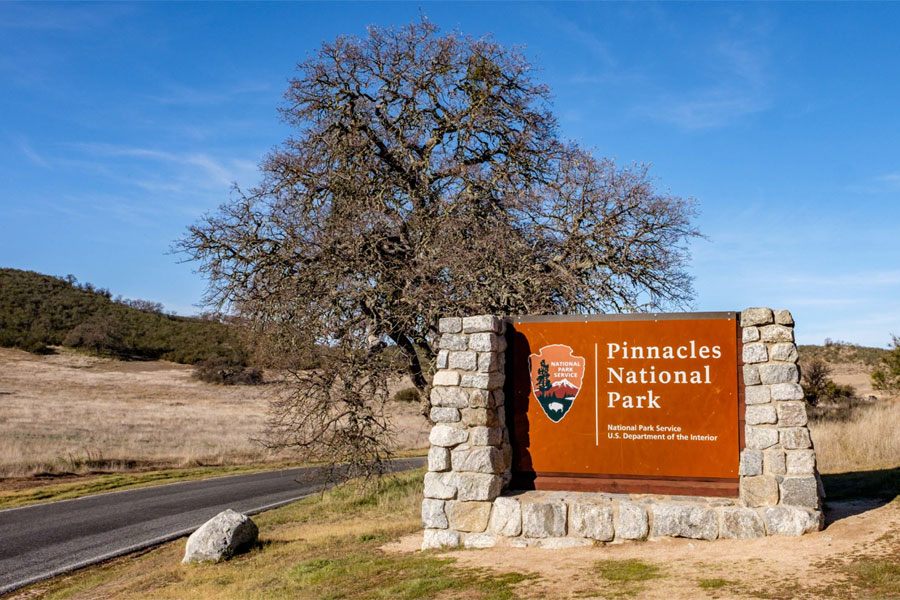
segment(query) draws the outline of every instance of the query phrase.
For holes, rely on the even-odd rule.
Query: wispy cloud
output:
[[[44,168],[50,168],[49,162],[34,149],[26,138],[22,137],[17,140],[20,150],[27,159],[35,165]]]
[[[230,187],[233,182],[244,181],[253,176],[256,164],[245,159],[219,159],[207,153],[195,152],[175,152],[157,149],[99,143],[83,143],[72,145],[83,152],[96,157],[126,158],[163,163],[179,172],[163,182],[137,177],[127,179],[135,184],[146,189],[154,188],[161,190],[174,185],[178,181],[190,181],[203,187],[220,189]],[[111,169],[102,169],[108,174]]]
[[[785,276],[785,283],[796,284],[826,286],[830,287],[837,286],[889,286],[900,285],[900,270],[883,270],[879,271],[867,271],[847,274],[829,275]]]
[[[262,102],[270,102],[273,96],[271,85],[265,82],[245,82],[215,89],[199,88],[178,83],[169,84],[162,94],[149,96],[149,99],[165,104],[194,105],[213,105],[233,102],[237,100],[244,100],[250,97],[259,97]]]
[[[712,62],[709,75],[716,79],[713,83],[682,91],[664,91],[653,101],[640,105],[633,110],[634,115],[666,122],[686,130],[698,130],[725,126],[742,117],[767,110],[772,104],[766,76],[767,55],[764,49],[752,47],[749,42],[737,40],[718,41],[710,48],[709,55]]]

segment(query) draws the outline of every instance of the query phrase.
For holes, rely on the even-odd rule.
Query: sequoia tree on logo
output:
[[[546,416],[555,423],[559,422],[570,410],[581,388],[585,367],[585,359],[575,355],[570,347],[562,344],[553,344],[541,348],[539,353],[529,355],[529,369],[532,391]]]

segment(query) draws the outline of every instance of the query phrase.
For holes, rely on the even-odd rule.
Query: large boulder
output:
[[[232,556],[248,549],[258,540],[258,529],[255,523],[248,517],[231,509],[227,509],[205,523],[188,538],[185,555],[181,563],[202,562],[216,562]]]

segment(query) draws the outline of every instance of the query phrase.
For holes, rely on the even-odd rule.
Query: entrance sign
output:
[[[737,495],[744,425],[740,375],[740,338],[737,312],[511,318],[507,337],[507,411],[512,445],[514,485],[550,489],[568,489],[668,493],[702,492],[718,495]]]

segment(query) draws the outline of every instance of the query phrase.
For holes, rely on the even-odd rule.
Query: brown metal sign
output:
[[[742,423],[739,388],[739,360],[736,313],[699,313],[513,318],[508,336],[507,367],[508,420],[514,452],[513,470],[517,485],[551,489],[586,489],[630,492],[736,494]]]

